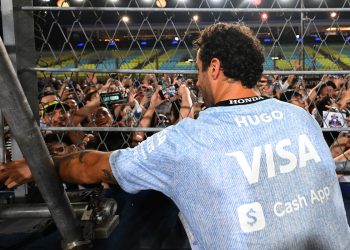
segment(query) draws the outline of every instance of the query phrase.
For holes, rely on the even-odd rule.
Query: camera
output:
[[[103,93],[100,94],[101,103],[107,106],[110,106],[116,104],[124,104],[128,103],[128,94],[124,92],[118,91],[115,92]]]

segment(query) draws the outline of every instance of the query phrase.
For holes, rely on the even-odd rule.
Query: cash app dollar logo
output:
[[[256,213],[256,211],[252,208],[247,212],[247,216],[249,219],[247,223],[251,225],[252,226],[257,222]]]
[[[264,229],[266,224],[265,219],[265,218],[261,204],[257,202],[253,202],[255,203],[245,204],[238,207],[237,212],[240,224],[240,226],[243,232],[248,233],[254,232],[257,231]]]

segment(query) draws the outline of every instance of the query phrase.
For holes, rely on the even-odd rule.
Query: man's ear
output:
[[[213,58],[210,63],[209,72],[209,73],[213,80],[216,80],[219,76],[221,68],[221,63],[219,59],[217,58]]]

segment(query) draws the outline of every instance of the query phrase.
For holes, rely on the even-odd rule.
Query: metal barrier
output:
[[[74,244],[81,241],[81,237],[80,229],[62,185],[59,181],[54,166],[44,142],[38,126],[31,111],[12,64],[1,39],[0,40],[0,70],[1,74],[0,83],[2,90],[0,94],[0,103],[1,109],[11,129],[12,134],[20,146],[22,152],[30,167],[31,171],[43,197],[47,203],[51,214],[55,221],[58,229],[63,237],[63,246]]]
[[[202,28],[209,24],[222,21],[244,23],[252,28],[265,47],[265,63],[264,73],[271,75],[298,75],[302,76],[350,74],[350,54],[348,30],[341,26],[348,25],[350,19],[348,1],[332,1],[306,2],[302,0],[286,3],[279,1],[267,1],[259,6],[254,5],[251,1],[240,1],[227,0],[218,5],[206,0],[194,1],[190,3],[168,2],[168,8],[158,8],[154,0],[149,6],[136,0],[122,1],[115,3],[107,1],[85,1],[79,2],[69,1],[72,7],[65,8],[50,6],[52,2],[34,1],[37,6],[32,6],[31,1],[12,1],[14,8],[10,8],[6,0],[1,0],[2,16],[9,19],[3,23],[4,27],[5,44],[10,54],[26,60],[16,63],[19,77],[33,111],[35,119],[28,116],[28,108],[23,95],[15,100],[4,92],[0,104],[11,129],[30,165],[36,180],[48,201],[53,191],[57,200],[48,202],[50,211],[66,243],[75,242],[80,237],[71,208],[67,204],[67,200],[60,185],[53,174],[52,163],[34,121],[39,122],[38,112],[37,91],[30,91],[36,88],[27,76],[34,73],[46,83],[51,83],[52,78],[57,78],[68,84],[72,80],[79,82],[85,80],[92,81],[93,76],[104,78],[111,78],[111,73],[140,75],[149,74],[182,74],[195,78],[197,73],[195,66],[195,53],[192,49],[192,42]],[[94,132],[100,144],[104,144],[108,133],[120,133],[125,145],[129,146],[130,134],[136,132],[159,132],[163,128],[123,127],[116,125],[116,117],[112,127],[97,127],[96,123],[89,127],[41,127],[42,132],[56,132],[62,142],[62,132]],[[18,80],[14,70],[9,70],[9,61],[2,57],[4,61],[2,72],[4,77],[1,82],[11,89],[13,81],[19,87]],[[32,36],[24,36],[32,46],[35,40],[36,56],[23,56],[23,49],[30,50],[30,45],[21,42],[21,34],[18,30],[27,30]],[[34,29],[26,22],[21,22],[19,13],[26,14],[27,21],[33,13]],[[349,131],[349,128],[324,128],[323,132],[336,132]],[[4,160],[4,146],[0,142],[0,158]],[[41,182],[42,170],[49,176],[45,182]],[[343,164],[339,164],[337,171],[347,171]],[[26,113],[12,112],[24,108]],[[162,112],[156,110],[157,120]],[[349,87],[344,83],[344,89]],[[3,139],[3,134],[0,130],[0,135]],[[73,224],[65,223],[70,220]],[[4,49],[1,56],[5,56]]]

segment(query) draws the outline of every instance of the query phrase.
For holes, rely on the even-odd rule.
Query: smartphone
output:
[[[165,89],[160,90],[159,93],[160,96],[163,101],[165,99],[165,95],[169,95],[167,96],[172,97],[177,94],[178,88],[178,86],[176,89],[176,86],[171,86]]]
[[[108,106],[116,104],[124,104],[128,103],[128,94],[120,91],[115,91],[117,92],[101,93],[100,95],[101,103],[102,103]]]

